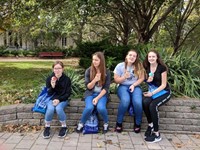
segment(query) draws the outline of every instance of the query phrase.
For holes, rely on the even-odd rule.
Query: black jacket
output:
[[[53,72],[46,80],[46,86],[48,90],[48,94],[51,95],[55,94],[54,95],[52,98],[52,100],[57,99],[61,102],[64,101],[68,100],[69,96],[70,98],[71,90],[71,81],[69,77],[68,77],[63,73],[61,77],[56,82],[55,88],[52,88],[51,83],[51,79],[54,75],[55,76]]]

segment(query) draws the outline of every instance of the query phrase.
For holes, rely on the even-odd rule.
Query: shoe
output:
[[[103,133],[107,133],[108,131],[108,127],[109,127],[108,123],[104,123],[103,128]]]
[[[118,123],[118,121],[116,124],[115,131],[119,133],[121,133],[123,129],[122,128],[122,123]]]
[[[45,127],[45,129],[43,133],[43,138],[46,139],[50,138],[50,127]]]
[[[140,133],[141,127],[140,125],[135,124],[134,127],[134,132],[136,133]]]
[[[78,125],[76,129],[77,134],[78,133],[81,133],[83,130],[83,124],[82,123],[78,123]]]
[[[153,127],[148,126],[147,130],[145,132],[144,136],[146,137],[151,136],[154,129],[153,128]]]
[[[60,137],[61,138],[66,136],[67,134],[68,128],[66,127],[61,127],[60,131],[59,132],[58,137]]]
[[[162,139],[159,132],[159,136],[157,136],[154,132],[153,134],[145,138],[145,141],[148,143],[153,143],[161,141]]]

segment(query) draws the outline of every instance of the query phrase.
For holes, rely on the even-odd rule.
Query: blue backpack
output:
[[[37,112],[44,114],[46,113],[47,105],[47,104],[51,99],[53,95],[51,96],[48,95],[47,88],[45,87],[44,86],[41,92],[36,100],[36,102],[33,108],[32,107],[32,111]]]
[[[83,134],[94,134],[99,132],[99,130],[98,123],[99,123],[97,115],[97,111],[95,108],[92,113],[86,122],[83,129]]]

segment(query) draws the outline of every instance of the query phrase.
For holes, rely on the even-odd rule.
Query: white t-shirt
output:
[[[120,84],[124,85],[130,85],[136,82],[136,81],[139,79],[135,76],[134,71],[132,66],[131,68],[127,66],[127,69],[126,69],[129,73],[130,71],[130,77],[125,80]],[[125,72],[125,63],[123,62],[121,63],[120,63],[115,67],[114,72],[116,74],[119,76],[124,76]]]

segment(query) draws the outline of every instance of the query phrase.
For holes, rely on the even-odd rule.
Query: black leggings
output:
[[[148,123],[152,123],[153,122],[154,131],[157,132],[159,129],[159,124],[158,126],[159,120],[159,118],[158,107],[164,104],[168,101],[170,100],[171,96],[171,90],[170,92],[163,95],[155,99],[153,99],[150,97],[144,97],[143,100],[143,109],[145,114],[147,118]]]

